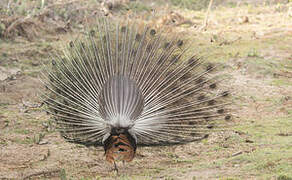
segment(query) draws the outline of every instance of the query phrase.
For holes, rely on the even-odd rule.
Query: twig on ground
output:
[[[213,0],[210,0],[207,11],[205,17],[203,25],[201,26],[199,30],[204,30],[205,31],[207,29],[208,23],[209,14],[211,10],[211,7],[213,3]]]
[[[22,179],[25,180],[25,179],[29,179],[35,176],[40,176],[42,175],[48,177],[48,176],[52,176],[52,174],[60,173],[61,171],[61,169],[52,169],[54,170],[43,171],[32,173],[23,177]]]
[[[23,18],[19,18],[15,21],[9,25],[4,34],[5,37],[9,36],[10,31],[15,27],[20,24],[24,22],[30,18],[30,16],[27,16]]]
[[[240,152],[237,152],[233,154],[232,153],[232,157],[239,155],[243,153],[242,151],[238,151]]]

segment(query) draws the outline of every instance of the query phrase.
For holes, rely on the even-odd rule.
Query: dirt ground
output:
[[[269,179],[292,180],[292,5],[291,1],[274,3],[243,3],[218,5],[212,8],[209,14],[207,27],[203,24],[207,9],[195,11],[170,4],[166,6],[162,2],[126,1],[110,8],[95,1],[61,1],[25,1],[13,3],[3,1],[0,5],[0,141],[0,179],[137,179]],[[193,47],[208,60],[220,64],[220,70],[226,74],[226,81],[222,82],[232,91],[232,120],[227,123],[224,131],[214,132],[205,140],[180,146],[166,147],[138,148],[136,157],[133,162],[124,165],[119,163],[120,171],[118,176],[105,161],[103,148],[87,148],[83,146],[69,143],[60,137],[50,122],[50,118],[43,110],[39,96],[44,89],[39,78],[42,67],[50,61],[50,54],[61,50],[64,45],[82,33],[88,24],[94,23],[95,19],[105,13],[113,18],[123,19],[123,18],[139,20],[157,27],[168,27],[174,32],[182,33],[194,41]]]

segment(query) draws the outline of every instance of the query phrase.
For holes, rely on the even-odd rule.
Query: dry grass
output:
[[[106,179],[277,179],[285,180],[292,179],[292,125],[292,50],[292,18],[290,14],[292,3],[259,6],[247,5],[235,6],[231,8],[219,6],[211,11],[207,31],[200,31],[199,27],[203,22],[205,11],[193,11],[170,6],[166,8],[158,5],[132,5],[130,11],[124,10],[116,10],[111,16],[120,16],[138,19],[149,22],[158,26],[168,26],[175,32],[182,32],[189,38],[195,40],[193,46],[201,54],[206,55],[208,60],[221,64],[221,70],[225,72],[230,79],[225,85],[230,87],[233,93],[233,120],[229,123],[226,131],[213,133],[208,139],[198,143],[193,143],[182,146],[169,147],[139,148],[137,156],[133,162],[122,168],[119,176],[108,170],[112,168],[105,163],[102,148],[92,149],[66,142],[50,127],[49,118],[40,107],[39,92],[42,88],[38,78],[42,63],[48,63],[50,52],[58,51],[60,46],[83,31],[84,20],[94,23],[95,13],[100,5],[93,1],[67,1],[54,4],[50,1],[45,1],[45,5],[33,11],[6,12],[1,14],[0,32],[1,36],[0,43],[0,179]],[[177,23],[165,25],[164,23],[173,17],[189,23]],[[22,9],[32,9],[37,5],[22,4]],[[156,8],[156,17],[149,13],[150,8]],[[179,14],[181,18],[176,15],[169,18],[171,10]],[[69,7],[64,11],[64,6]]]

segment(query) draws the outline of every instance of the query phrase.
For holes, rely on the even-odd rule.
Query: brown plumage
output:
[[[116,169],[117,170],[115,162],[119,161],[128,162],[132,161],[135,155],[136,149],[136,145],[135,141],[128,132],[123,130],[117,131],[114,129],[110,136],[104,143],[104,147],[106,159],[109,163],[114,164]]]

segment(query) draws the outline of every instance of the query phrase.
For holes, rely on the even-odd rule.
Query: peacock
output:
[[[52,55],[52,60],[44,69],[42,80],[46,89],[43,95],[46,106],[46,110],[52,117],[61,135],[69,142],[81,144],[88,146],[103,146],[105,153],[106,162],[112,163],[117,171],[116,161],[130,162],[134,159],[137,147],[146,146],[167,146],[184,144],[200,140],[207,137],[209,133],[213,131],[215,126],[231,118],[227,108],[229,102],[226,98],[230,94],[228,90],[221,90],[222,78],[214,72],[215,66],[211,63],[206,63],[202,57],[190,50],[192,44],[177,34],[169,33],[165,30],[158,30],[148,25],[138,25],[134,23],[109,20],[105,19],[99,19],[94,27],[88,29],[82,38],[75,39],[68,44],[63,52]]]

